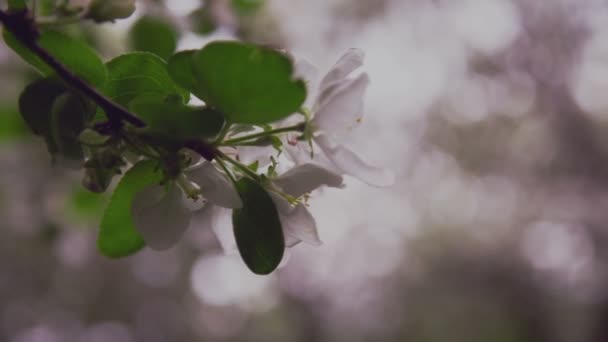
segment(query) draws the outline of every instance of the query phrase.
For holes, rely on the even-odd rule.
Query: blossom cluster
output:
[[[239,125],[226,133],[225,140],[236,142],[232,146],[220,148],[223,154],[235,156],[236,160],[248,164],[254,177],[261,171],[263,176],[257,178],[269,193],[277,209],[285,238],[285,247],[291,247],[301,242],[313,245],[321,244],[315,221],[307,207],[308,195],[315,190],[323,187],[344,188],[343,175],[349,175],[373,186],[388,186],[394,181],[391,171],[369,165],[342,143],[349,131],[362,122],[365,92],[369,84],[368,73],[352,74],[363,65],[364,55],[361,50],[351,49],[345,53],[319,82],[314,81],[315,68],[304,61],[295,65],[309,85],[319,83],[316,94],[309,94],[306,104],[299,115],[292,116],[264,129]],[[160,250],[172,247],[190,226],[202,222],[209,227],[196,227],[192,228],[213,228],[226,252],[237,249],[230,227],[222,223],[231,210],[241,208],[243,203],[235,187],[230,165],[226,165],[222,162],[204,160],[189,166],[170,184],[148,186],[136,195],[131,208],[134,225],[149,247]]]

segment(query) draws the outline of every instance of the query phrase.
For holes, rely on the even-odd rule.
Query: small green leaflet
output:
[[[231,0],[230,2],[233,9],[238,13],[242,15],[246,15],[253,14],[264,6],[265,0]]]
[[[123,106],[127,107],[132,100],[140,96],[154,96],[159,99],[163,100],[168,97],[172,97],[178,95],[182,102],[187,102],[189,98],[189,93],[177,85],[168,74],[166,62],[159,57],[149,52],[133,52],[115,58],[108,62],[107,66],[109,74],[104,93],[111,98]]]
[[[101,223],[97,244],[99,251],[106,256],[114,258],[122,257],[130,255],[141,249],[145,244],[142,238],[135,228],[133,222],[131,214],[131,204],[136,194],[148,186],[159,183],[163,178],[162,172],[158,167],[157,162],[150,160],[145,160],[138,163],[128,170],[118,184],[104,213]]]
[[[191,62],[193,57],[197,50],[185,50],[173,55],[168,61],[167,68],[169,74],[174,81],[182,87],[188,90],[198,97],[201,91],[198,87],[198,82],[194,74],[193,66]]]
[[[277,268],[283,258],[285,243],[282,228],[274,202],[264,188],[256,182],[248,178],[243,178],[235,184],[243,202],[243,208],[233,210],[233,229],[240,254],[245,263],[252,272],[262,275],[269,274]]]
[[[25,0],[8,0],[8,5],[9,9],[14,10],[19,10],[26,9],[27,7]]]
[[[53,79],[41,79],[27,86],[20,96],[19,101],[19,110],[25,122],[34,134],[44,137],[49,151],[52,155],[59,154],[69,160],[81,161],[83,157],[82,147],[78,136],[92,118],[95,108],[91,103],[85,100],[80,96],[70,92],[61,82]]]
[[[202,138],[211,138],[218,134],[224,123],[224,119],[221,113],[204,107],[197,107],[187,106],[181,103],[161,102],[159,100],[144,96],[131,102],[129,108],[146,122],[151,131],[162,133],[168,136],[179,139]]]
[[[38,43],[60,62],[75,74],[94,86],[102,86],[105,82],[107,78],[107,70],[102,61],[95,51],[83,41],[78,40],[59,32],[50,30],[46,30],[41,33]],[[28,49],[24,46],[8,31],[4,29],[3,36],[7,45],[26,61],[39,71],[43,76],[51,76],[55,74],[54,70],[41,60]]]
[[[188,20],[190,24],[191,28],[193,32],[199,35],[205,36],[211,33],[217,29],[217,25],[209,7],[210,6],[204,6],[194,11],[188,16]]]
[[[294,79],[292,60],[284,54],[275,50],[251,44],[231,41],[211,42],[201,50],[181,52],[168,61],[170,74],[176,82],[204,101],[207,105],[216,108],[224,114],[227,120],[234,123],[255,124],[267,124],[284,118],[298,111],[306,98],[306,89],[304,81]]]
[[[56,98],[66,91],[66,87],[59,81],[52,79],[42,79],[33,82],[27,86],[21,94],[19,100],[19,110],[25,122],[35,135],[49,135],[51,121],[50,114],[50,110]]]
[[[50,126],[51,136],[57,149],[58,153],[70,160],[75,160],[80,161],[84,159],[84,155],[82,146],[79,140],[79,135],[84,129],[86,125],[93,117],[95,108],[81,97],[67,92],[58,97],[54,102],[51,111],[51,124]]]
[[[97,22],[105,22],[110,21],[112,22],[116,19],[129,18],[135,10],[135,0],[91,0],[85,17],[91,19]]]
[[[163,19],[151,16],[143,16],[134,24],[129,33],[131,44],[134,50],[145,51],[155,54],[166,60],[174,53],[177,46],[177,42],[179,37],[178,31],[170,23]]]

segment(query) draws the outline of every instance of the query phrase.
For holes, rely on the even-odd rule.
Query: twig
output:
[[[38,44],[38,39],[40,35],[29,11],[23,10],[8,13],[0,10],[0,20],[8,31],[14,34],[15,38],[47,64],[67,83],[80,91],[99,105],[105,112],[110,122],[114,125],[120,125],[122,120],[130,123],[137,127],[146,127],[145,122],[99,92],[69,70],[46,50]]]
[[[8,31],[13,34],[15,38],[47,64],[69,85],[80,91],[85,95],[91,99],[104,110],[108,119],[109,129],[121,128],[123,120],[137,127],[142,128],[147,125],[144,121],[104,95],[91,86],[85,81],[72,72],[45,49],[39,45],[38,40],[40,34],[35,22],[31,16],[31,12],[26,9],[15,11],[4,11],[0,10],[0,21]],[[192,140],[186,142],[183,146],[193,150],[209,161],[213,160],[216,155],[216,149],[205,142],[201,140]]]

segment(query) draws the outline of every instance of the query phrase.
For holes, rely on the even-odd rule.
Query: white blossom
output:
[[[308,163],[297,166],[272,180],[267,186],[270,195],[276,207],[283,231],[286,247],[293,247],[301,241],[315,246],[321,244],[315,221],[305,204],[299,202],[293,206],[284,196],[285,194],[293,198],[299,198],[323,186],[336,187],[342,187],[343,177],[317,165]],[[201,225],[212,227],[225,253],[232,254],[237,252],[237,247],[232,228],[230,210],[216,206],[208,206],[196,214]]]
[[[296,163],[313,162],[326,167],[339,174],[346,174],[351,175],[373,186],[388,186],[394,182],[394,176],[390,170],[375,167],[368,164],[359,157],[352,151],[340,143],[341,138],[361,122],[363,115],[363,99],[369,83],[369,77],[366,73],[362,73],[355,77],[348,77],[363,64],[364,55],[362,51],[357,49],[349,49],[321,80],[315,101],[312,106],[312,117],[310,121],[308,136],[320,151],[315,150],[312,158],[306,148],[306,142],[298,142],[295,148],[287,148],[288,153]],[[309,67],[299,69],[311,69]]]
[[[186,195],[182,188],[185,184],[178,185],[178,182],[173,182],[167,186],[153,185],[146,188],[136,195],[132,204],[131,211],[135,227],[149,247],[156,250],[163,250],[172,247],[186,231],[190,224],[193,211],[197,211],[195,200]],[[235,188],[226,175],[217,170],[211,162],[204,162],[185,172],[186,177],[183,181],[193,181],[202,199],[198,199],[199,206],[216,206],[228,208],[237,208],[242,207],[242,202]]]

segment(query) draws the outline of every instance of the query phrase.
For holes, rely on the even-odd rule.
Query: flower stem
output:
[[[221,159],[222,158],[216,158],[216,160],[220,166],[224,171],[230,179],[235,186],[236,186],[236,180],[234,176],[230,171],[226,165]]]
[[[83,19],[83,15],[75,15],[73,16],[64,17],[56,16],[40,17],[36,19],[36,25],[44,27],[60,25],[66,25],[78,23]]]
[[[242,142],[245,142],[250,140],[264,137],[272,135],[277,134],[295,131],[302,131],[304,127],[304,123],[300,123],[295,125],[287,127],[279,128],[267,131],[257,133],[236,138],[227,140],[221,143],[224,145],[237,145]]]
[[[258,174],[254,172],[245,165],[231,158],[222,152],[218,150],[218,156],[225,160],[234,166],[242,172],[251,178],[259,182],[261,178]]]
[[[230,122],[226,121],[220,132],[214,142],[215,143],[221,142],[225,138],[229,131],[232,125]]]

